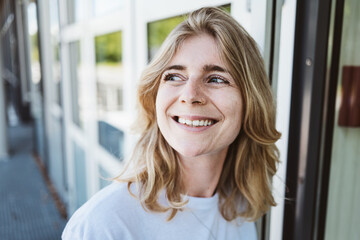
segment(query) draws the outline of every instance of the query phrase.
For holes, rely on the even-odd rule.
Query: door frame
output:
[[[333,129],[335,100],[341,37],[343,0],[328,1],[324,0],[304,0],[297,2],[295,41],[293,68],[293,80],[291,104],[288,156],[287,176],[286,184],[287,188],[284,216],[283,239],[324,239],[330,166]],[[335,16],[331,16],[331,9],[335,6]],[[329,58],[331,61],[330,72],[327,73]],[[332,49],[329,48],[330,38],[333,42]],[[330,35],[330,27],[335,30]],[[334,24],[330,25],[332,20]]]

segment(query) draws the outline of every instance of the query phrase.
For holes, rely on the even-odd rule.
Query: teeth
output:
[[[194,120],[192,124],[192,125],[196,127],[197,126],[199,126],[199,120]]]
[[[209,126],[213,124],[213,121],[211,120],[195,120],[193,121],[179,117],[178,120],[179,123],[189,125],[187,126],[192,126],[196,127],[201,126]]]

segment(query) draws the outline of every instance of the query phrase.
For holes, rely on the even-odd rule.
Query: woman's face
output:
[[[228,71],[224,63],[220,58],[220,54],[215,41],[210,35],[202,34],[202,35],[191,37],[185,40],[169,64],[161,77],[161,81],[156,100],[156,110],[158,125],[162,134],[171,147],[175,149],[180,156],[189,157],[195,157],[203,155],[216,154],[223,154],[227,152],[228,147],[236,138],[241,128],[242,110],[242,98],[238,87]]]

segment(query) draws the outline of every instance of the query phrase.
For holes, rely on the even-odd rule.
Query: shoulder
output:
[[[110,236],[117,236],[126,235],[125,223],[133,218],[136,218],[136,212],[142,209],[140,202],[130,195],[126,183],[112,183],[112,184],[99,191],[87,202],[76,211],[70,219],[63,232],[62,239],[104,239],[104,234],[109,235],[107,239],[114,239]]]
[[[130,195],[127,187],[127,183],[121,183],[115,182],[99,191],[74,213],[71,219],[75,219],[83,217],[95,216],[101,219],[104,218],[113,217],[115,213],[119,211],[123,211],[129,208],[129,206],[140,204],[134,197]]]
[[[249,239],[256,240],[257,238],[257,236],[255,222],[250,222],[243,219],[242,219],[240,225],[238,221],[237,227],[238,225],[238,232],[240,236],[241,236],[245,239]]]

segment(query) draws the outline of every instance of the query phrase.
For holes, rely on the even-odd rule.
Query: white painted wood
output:
[[[138,0],[139,4],[136,11],[141,11],[144,17],[144,21],[149,22],[167,18],[189,13],[190,12],[204,6],[218,6],[231,3],[232,4],[236,2],[236,1],[213,0],[199,1],[188,0],[178,1],[154,0],[150,1],[144,0]]]
[[[0,50],[0,160],[5,160],[6,157],[8,157],[8,150],[7,135],[8,137],[7,130],[6,112],[5,97],[4,86],[4,82],[2,78],[3,63],[2,62],[3,55],[2,54],[1,47]],[[2,46],[2,37],[0,34],[0,46]]]
[[[68,205],[67,207],[68,215],[71,215],[76,209],[76,199],[75,178],[74,174],[75,170],[74,168],[73,149],[73,134],[79,129],[72,129],[73,123],[72,124],[71,104],[71,100],[70,69],[68,61],[63,59],[69,59],[69,44],[63,44],[61,51],[61,61],[63,72],[62,94],[63,100],[64,122],[64,126],[65,150],[65,156],[67,169],[68,187]]]
[[[265,31],[266,23],[266,10],[267,0],[241,0],[239,1],[233,1],[232,6],[232,15],[249,33],[254,39],[256,41],[261,52],[264,54],[265,42],[265,37],[266,29]]]
[[[68,199],[67,188],[64,184],[65,180],[64,171],[67,172],[63,167],[64,156],[63,147],[63,137],[62,110],[60,105],[54,101],[55,86],[53,70],[53,64],[54,54],[53,50],[54,32],[58,35],[58,29],[51,29],[59,27],[52,25],[50,9],[50,4],[57,3],[53,1],[38,0],[38,13],[39,13],[40,41],[42,68],[42,75],[44,98],[44,110],[46,134],[48,153],[48,166],[49,175],[61,198],[67,205]]]
[[[284,206],[285,202],[285,187],[286,177],[287,155],[289,128],[290,112],[291,94],[292,76],[292,64],[293,60],[295,27],[296,0],[287,0],[282,8],[281,19],[279,59],[278,70],[278,78],[273,80],[276,81],[277,116],[276,127],[282,134],[281,139],[277,142],[277,146],[280,152],[280,164],[276,175],[273,180],[273,195],[278,205],[276,207],[272,207],[270,219],[270,240],[275,240],[282,239]]]

